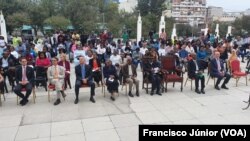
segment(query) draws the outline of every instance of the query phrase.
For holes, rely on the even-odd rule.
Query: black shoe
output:
[[[154,95],[154,91],[151,91],[150,95],[153,96]]]
[[[95,99],[92,97],[91,96],[90,101],[93,103],[95,103]]]
[[[222,85],[221,88],[224,89],[228,90],[229,88],[224,85]]]
[[[130,91],[128,95],[131,97],[135,97],[134,96]]]
[[[29,101],[27,99],[23,99],[23,102],[21,104],[22,106],[26,105]]]
[[[22,99],[19,103],[21,106],[24,102],[24,99]]]
[[[205,93],[204,89],[201,89],[201,93],[204,94],[205,94]]]
[[[136,91],[136,96],[139,97],[139,91]]]
[[[79,101],[77,97],[74,102],[74,104],[78,104]]]
[[[217,86],[215,86],[215,89],[219,90],[221,89]]]
[[[155,93],[161,96],[163,95],[159,92],[161,91]]]
[[[111,96],[110,99],[113,101],[115,101],[115,98]]]
[[[202,93],[198,90],[200,89],[196,89],[195,91],[197,94],[201,94]]]
[[[61,103],[60,99],[57,99],[54,103],[55,106]]]
[[[243,60],[240,62],[245,63],[245,61]]]

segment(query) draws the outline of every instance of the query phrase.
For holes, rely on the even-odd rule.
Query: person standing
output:
[[[76,105],[79,101],[79,90],[80,88],[83,84],[86,85],[90,86],[91,88],[90,101],[93,103],[95,103],[94,94],[95,96],[95,83],[93,82],[92,75],[92,71],[90,66],[88,65],[86,65],[84,57],[80,56],[82,57],[79,57],[79,66],[78,64],[75,68],[76,79],[75,86],[75,90],[76,98],[74,102]]]
[[[57,99],[54,103],[54,105],[57,105],[61,103],[60,96],[60,92],[62,95],[64,99],[66,96],[63,90],[64,88],[63,89],[65,74],[65,68],[61,66],[58,65],[58,58],[54,57],[53,59],[52,57],[52,66],[49,67],[47,73],[47,75],[49,83],[55,85],[55,87],[57,94]]]
[[[27,104],[28,103],[28,99],[32,91],[32,89],[34,82],[34,71],[32,67],[27,66],[27,59],[23,57],[22,59],[21,57],[21,66],[20,66],[16,69],[15,74],[16,84],[17,84],[14,88],[14,93],[22,99],[20,102],[21,105],[23,106]],[[21,92],[22,88],[25,88],[26,90],[26,95],[25,95],[22,93]]]

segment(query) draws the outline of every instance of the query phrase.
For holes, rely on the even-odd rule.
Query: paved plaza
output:
[[[169,84],[167,93],[163,93],[163,96],[146,94],[144,89],[140,91],[140,97],[131,98],[125,95],[125,86],[122,91],[120,86],[120,95],[116,97],[116,102],[110,101],[110,96],[107,92],[105,98],[102,93],[101,87],[96,88],[95,105],[89,101],[90,93],[90,88],[82,88],[80,91],[80,102],[76,105],[74,104],[74,80],[75,82],[74,70],[71,70],[71,81],[73,88],[65,90],[67,95],[66,100],[57,106],[52,105],[56,97],[55,92],[52,92],[52,100],[49,104],[47,97],[47,93],[44,88],[39,87],[36,91],[37,98],[35,104],[33,104],[30,96],[30,102],[25,106],[16,105],[16,96],[11,92],[6,95],[6,100],[0,108],[0,140],[3,141],[138,141],[138,125],[141,124],[250,124],[250,109],[246,110],[241,109],[247,105],[241,101],[248,99],[249,93],[249,86],[246,86],[244,77],[240,81],[238,87],[235,86],[235,79],[232,78],[228,84],[229,90],[222,90],[218,91],[213,88],[213,80],[210,80],[205,89],[206,94],[196,94],[191,88],[191,83],[189,80],[186,87],[180,93],[180,84],[176,84],[175,88],[172,88],[172,84]],[[142,83],[142,73],[138,68],[138,77]],[[193,88],[194,90],[194,81]]]

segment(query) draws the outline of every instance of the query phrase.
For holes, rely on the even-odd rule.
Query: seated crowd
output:
[[[35,82],[37,74],[42,72],[36,71],[38,67],[42,67],[46,76],[46,80],[49,85],[54,85],[57,95],[57,99],[53,105],[57,105],[61,103],[60,97],[66,98],[65,90],[68,84],[71,89],[70,76],[71,72],[70,65],[74,61],[75,69],[75,104],[79,103],[79,89],[85,86],[90,87],[90,101],[95,103],[95,88],[101,86],[106,85],[108,91],[111,95],[110,99],[115,102],[115,96],[119,91],[119,85],[128,85],[128,96],[134,97],[132,90],[135,85],[135,95],[139,97],[139,78],[137,78],[137,70],[139,63],[143,74],[143,89],[145,80],[152,84],[151,95],[162,95],[161,90],[165,88],[164,83],[171,72],[163,69],[164,63],[163,58],[171,55],[174,59],[172,62],[175,68],[179,70],[176,75],[183,78],[182,73],[187,72],[187,77],[195,82],[195,92],[198,94],[205,94],[205,71],[207,71],[210,78],[217,78],[214,88],[217,90],[224,89],[230,89],[226,86],[231,78],[231,62],[238,59],[242,54],[241,48],[238,47],[237,42],[230,44],[231,40],[225,39],[221,42],[215,41],[211,42],[208,37],[203,35],[199,39],[191,41],[187,39],[181,41],[168,39],[164,35],[156,41],[152,40],[148,40],[140,41],[137,45],[136,41],[132,44],[130,40],[124,43],[119,40],[117,42],[111,42],[106,39],[94,40],[87,41],[83,44],[75,34],[72,34],[71,39],[65,39],[66,35],[60,32],[57,39],[53,42],[46,40],[42,40],[36,44],[25,42],[25,40],[20,40],[16,46],[5,44],[0,47],[0,65],[1,69],[0,80],[0,89],[1,93],[8,92],[6,81],[7,77],[9,83],[12,87],[16,95],[21,98],[20,104],[25,106],[34,86],[45,85],[39,82]],[[219,86],[223,78],[225,79],[220,87]],[[26,94],[21,93],[25,88]],[[248,48],[249,44],[243,46]]]

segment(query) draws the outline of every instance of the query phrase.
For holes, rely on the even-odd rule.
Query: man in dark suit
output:
[[[74,103],[77,104],[79,101],[79,90],[82,85],[85,84],[91,87],[91,94],[90,101],[94,103],[95,103],[94,94],[95,96],[95,83],[93,82],[92,75],[92,71],[90,66],[85,64],[85,60],[83,56],[79,57],[79,65],[76,66],[75,69],[76,78],[75,89],[76,98]]]
[[[34,71],[32,67],[27,66],[27,60],[26,58],[22,58],[21,61],[21,66],[17,67],[15,75],[16,80],[16,84],[17,84],[14,89],[14,91],[17,95],[18,96],[22,98],[22,100],[20,102],[21,105],[23,106],[27,104],[28,103],[28,99],[32,91],[32,89],[34,82]],[[22,88],[25,88],[26,90],[26,95],[22,94],[21,92]]]
[[[205,89],[205,78],[203,74],[203,70],[201,70],[200,65],[199,67],[196,59],[196,54],[194,53],[189,57],[191,57],[189,61],[188,62],[188,77],[191,79],[195,79],[195,92],[198,94],[203,93],[201,94],[205,94],[204,87]],[[201,83],[201,92],[199,89],[199,80]]]
[[[0,60],[0,66],[2,73],[3,71],[4,80],[4,84],[7,76],[8,77],[10,84],[10,85],[14,86],[14,82],[13,78],[15,74],[15,68],[17,64],[18,66],[18,60],[12,55],[8,49],[6,49],[3,54],[3,56]],[[7,87],[5,87],[6,89],[7,92]]]
[[[226,87],[226,85],[229,81],[231,77],[228,73],[225,72],[222,60],[220,60],[220,54],[217,50],[217,52],[215,52],[214,59],[211,60],[211,69],[210,73],[211,77],[216,77],[217,79],[217,81],[215,85],[215,89],[220,90],[219,86],[220,82],[224,77],[226,78],[221,86],[221,88],[226,89],[230,89]]]
[[[152,95],[154,94],[154,90],[156,89],[156,94],[160,95],[160,96],[162,95],[160,91],[160,86],[162,78],[161,76],[160,69],[160,64],[156,61],[158,60],[151,58],[153,59],[151,59],[145,63],[143,71],[144,70],[146,72],[147,76],[142,76],[144,77],[148,77],[152,84],[151,96]]]
[[[133,63],[132,65],[132,60],[133,59],[129,58],[128,57],[127,62],[123,67],[122,65],[123,78],[125,82],[129,84],[129,91],[128,95],[131,97],[134,97],[131,91],[132,91],[132,87],[134,83],[136,86],[136,96],[140,97],[139,96],[139,80],[135,77],[137,77],[136,67]]]

